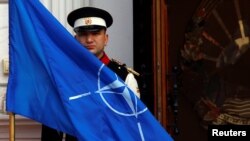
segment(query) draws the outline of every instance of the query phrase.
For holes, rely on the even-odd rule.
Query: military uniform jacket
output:
[[[129,68],[127,68],[125,64],[121,64],[121,63],[113,59],[112,59],[108,61],[109,62],[103,61],[103,59],[100,60],[105,64],[114,72],[123,80],[124,80],[125,84],[127,84],[127,85],[140,99],[140,93],[137,81],[135,77],[134,78],[134,74],[136,75],[140,75],[138,73],[134,71]],[[105,54],[104,57],[107,57]]]

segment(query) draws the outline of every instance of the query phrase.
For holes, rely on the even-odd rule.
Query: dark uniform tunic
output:
[[[100,60],[112,70],[123,80],[125,81],[126,78],[129,72],[128,71],[124,64],[121,64],[114,60],[110,60],[106,54],[104,54],[104,55]],[[63,135],[63,133],[49,127],[44,125],[42,125],[42,130],[41,141],[62,141]],[[77,139],[76,138],[72,136],[67,134],[66,136],[66,140],[64,141],[77,141]]]

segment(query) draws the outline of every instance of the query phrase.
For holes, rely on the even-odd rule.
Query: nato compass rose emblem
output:
[[[142,114],[147,111],[147,107],[143,107],[142,109],[138,109],[137,101],[138,99],[136,95],[130,90],[126,84],[120,80],[118,78],[116,74],[114,74],[116,79],[113,80],[107,85],[102,86],[101,83],[101,74],[103,70],[105,65],[103,64],[102,64],[99,69],[98,74],[98,79],[97,86],[98,84],[98,89],[93,92],[88,92],[69,97],[69,100],[73,100],[81,98],[88,96],[92,94],[99,94],[103,102],[107,105],[110,110],[119,115],[129,118],[133,117],[138,118],[139,115]],[[117,106],[117,102],[116,100],[116,104],[112,104],[112,100],[108,99],[110,97],[110,93],[111,94],[116,97],[119,97],[119,99],[126,101],[120,104],[122,105],[127,104],[126,106],[128,106],[130,110],[129,109],[130,113],[127,109],[125,112],[125,110],[121,108],[117,108],[120,106]],[[143,133],[140,122],[136,122],[140,135],[142,141],[145,141]]]

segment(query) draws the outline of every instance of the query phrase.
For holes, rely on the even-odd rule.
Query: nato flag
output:
[[[51,14],[38,0],[9,0],[9,46],[10,72],[7,90],[7,111],[24,116],[61,131],[65,132],[74,136],[80,141],[158,141],[172,141],[171,137],[149,111],[146,107],[124,83],[119,77],[102,63],[92,54],[78,43],[72,36]]]

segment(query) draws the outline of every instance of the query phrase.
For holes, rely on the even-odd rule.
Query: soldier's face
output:
[[[108,41],[108,36],[105,29],[100,29],[102,30],[94,31],[83,31],[76,34],[75,37],[78,41],[92,53],[97,57],[100,58],[103,56],[104,50],[105,47]]]

